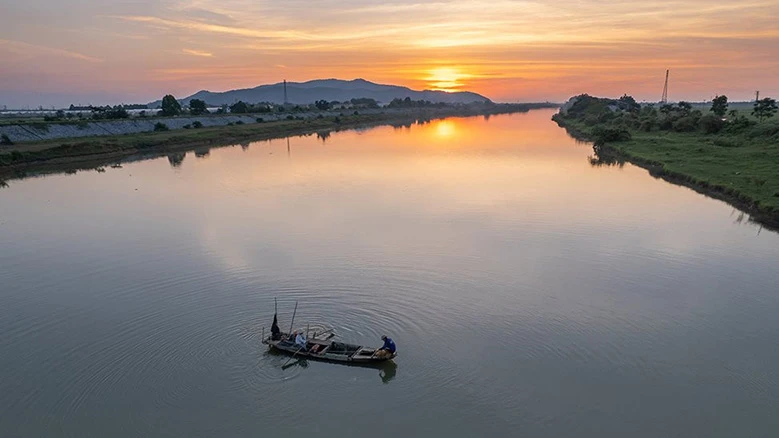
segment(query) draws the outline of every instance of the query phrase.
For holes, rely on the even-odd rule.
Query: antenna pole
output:
[[[666,70],[666,73],[664,86],[661,101],[663,104],[667,103],[668,97],[668,88],[669,70]]]

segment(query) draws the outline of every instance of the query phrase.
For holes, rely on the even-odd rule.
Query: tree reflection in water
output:
[[[167,155],[167,158],[171,167],[176,168],[180,167],[182,164],[186,156],[186,153],[172,153]]]
[[[623,158],[609,148],[598,145],[594,145],[593,148],[594,155],[588,157],[590,165],[594,167],[607,166],[617,166],[621,168],[624,166],[625,162]]]

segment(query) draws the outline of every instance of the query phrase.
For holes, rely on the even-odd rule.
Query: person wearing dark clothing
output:
[[[277,323],[277,317],[275,313],[271,329],[271,339],[274,340],[280,340],[281,338],[281,331]]]

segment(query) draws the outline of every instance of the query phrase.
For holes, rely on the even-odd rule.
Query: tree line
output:
[[[734,134],[745,132],[754,126],[760,124],[773,117],[777,112],[777,104],[775,99],[767,97],[754,102],[751,114],[755,119],[751,119],[738,110],[730,110],[727,96],[719,95],[714,98],[708,111],[694,108],[691,103],[682,101],[675,104],[647,105],[640,105],[631,96],[625,95],[618,99],[597,98],[585,94],[576,97],[571,106],[554,117],[578,120],[586,126],[592,126],[596,143],[631,139],[630,131],[652,132],[656,131],[691,132],[697,131],[707,134],[723,133]],[[771,134],[773,129],[759,129],[758,131]]]

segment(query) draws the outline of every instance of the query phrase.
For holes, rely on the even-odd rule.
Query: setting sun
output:
[[[429,70],[428,75],[425,79],[429,87],[434,90],[453,91],[465,85],[462,80],[471,77],[472,75],[462,72],[460,69],[452,67],[440,67]]]

